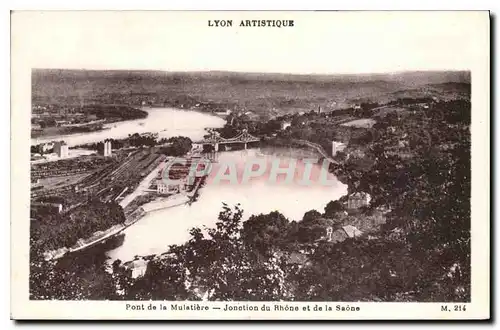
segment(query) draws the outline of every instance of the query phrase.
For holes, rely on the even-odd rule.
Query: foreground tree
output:
[[[270,254],[266,255],[257,254],[252,249],[256,237],[251,238],[246,245],[241,237],[242,229],[242,210],[236,206],[234,211],[225,204],[215,228],[208,229],[204,233],[200,228],[191,229],[191,239],[183,245],[177,246],[172,246],[169,255],[153,261],[153,268],[149,268],[144,278],[138,281],[130,291],[137,290],[137,286],[144,288],[161,288],[153,294],[156,299],[181,299],[188,297],[193,299],[216,300],[279,300],[287,297],[289,290],[288,285],[285,280],[285,273],[286,263],[283,255]]]
[[[171,156],[178,157],[183,156],[189,152],[192,148],[192,142],[190,138],[182,136],[177,136],[179,137],[172,137],[166,140],[166,142],[170,144],[166,146],[161,149],[161,152],[169,156]]]
[[[37,300],[98,300],[119,299],[116,293],[115,281],[106,268],[106,257],[104,251],[99,251],[95,250],[90,253],[83,254],[76,256],[69,256],[57,261],[45,261],[42,256],[37,244],[32,242],[30,258],[30,299]]]

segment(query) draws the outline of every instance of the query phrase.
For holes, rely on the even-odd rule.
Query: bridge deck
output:
[[[199,141],[194,142],[194,143],[199,144],[222,144],[237,143],[241,143],[260,142],[260,139],[251,135],[246,132],[244,132],[239,135],[232,138],[225,138],[221,137],[214,133],[210,138]]]

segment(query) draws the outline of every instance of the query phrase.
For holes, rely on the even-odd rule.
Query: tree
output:
[[[189,291],[189,287],[185,285],[187,278],[184,265],[180,263],[180,259],[168,256],[156,257],[149,261],[144,276],[134,280],[127,275],[121,267],[115,267],[114,273],[118,280],[120,287],[124,291],[123,299],[128,300],[197,300],[201,299]]]
[[[344,211],[344,206],[340,202],[336,200],[337,201],[330,201],[325,207],[325,216],[330,218],[335,216],[338,212],[340,212]]]
[[[168,139],[166,142],[170,144],[163,148],[162,148],[161,152],[167,155],[177,157],[183,156],[189,152],[192,148],[192,142],[190,138],[181,136],[177,136],[179,137],[173,137]]]
[[[30,299],[37,300],[92,300],[119,299],[115,291],[115,283],[112,276],[106,270],[105,262],[106,258],[104,251],[91,251],[85,254],[69,256],[57,261],[45,261],[42,255],[42,251],[39,246],[35,241],[31,240],[30,249],[30,287],[29,291]]]
[[[171,247],[169,257],[154,262],[152,270],[148,270],[145,277],[136,283],[130,292],[137,290],[136,285],[145,288],[161,288],[154,293],[156,299],[181,299],[187,295],[195,299],[222,300],[277,300],[286,298],[289,289],[284,277],[286,266],[285,257],[274,255],[264,256],[255,253],[250,246],[243,241],[241,223],[243,211],[236,206],[234,210],[224,205],[215,228],[210,228],[203,232],[198,228],[191,229],[191,239],[183,245],[175,245]],[[167,279],[176,279],[173,283]]]
[[[328,228],[335,228],[339,225],[337,220],[322,218],[324,217],[316,217],[305,221],[301,221],[298,225],[299,229],[296,235],[296,237],[300,243],[307,244],[312,244],[325,236]]]
[[[294,299],[300,301],[310,300],[319,301],[415,301],[414,293],[415,283],[419,283],[424,274],[419,262],[412,258],[410,252],[403,244],[382,239],[374,240],[357,240],[351,239],[339,244],[320,244],[309,257],[311,263],[301,268],[294,274],[290,274],[287,280],[294,284]]]
[[[243,228],[241,232],[241,236],[244,243],[252,250],[257,251],[262,254],[265,255],[272,253],[275,248],[284,247],[287,242],[287,238],[289,221],[281,213],[274,211],[266,215],[262,214],[255,216],[251,216],[248,220],[243,223]]]
[[[392,209],[387,229],[400,228],[403,232],[401,243],[405,246],[415,263],[420,263],[425,273],[424,283],[434,283],[414,287],[416,299],[432,301],[467,301],[470,297],[470,103],[466,101],[437,102],[429,114],[421,112],[409,113],[401,120],[395,116],[385,116],[380,127],[380,136],[367,152],[367,156],[376,160],[369,171],[357,171],[344,167],[349,185],[370,193],[373,197],[372,206],[384,205]],[[399,144],[400,139],[398,131],[410,135],[411,151],[410,157],[401,157],[403,151]],[[383,126],[396,128],[392,132],[382,130]]]
[[[308,222],[321,217],[321,213],[315,210],[310,210],[305,213],[303,217],[302,222]]]
[[[116,202],[104,203],[94,200],[74,208],[71,212],[61,215],[58,213],[41,213],[41,220],[31,224],[31,237],[44,252],[57,249],[64,247],[68,248],[72,246],[81,238],[88,238],[98,231],[106,230],[115,225],[124,223],[125,217],[123,210]]]

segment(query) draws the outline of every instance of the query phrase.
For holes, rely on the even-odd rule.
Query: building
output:
[[[104,142],[104,156],[111,156],[112,154],[112,145],[110,140]]]
[[[157,193],[161,195],[165,195],[176,194],[181,192],[185,190],[185,184],[184,182],[180,183],[179,182],[175,183],[170,183],[168,184],[163,181],[165,180],[160,179],[158,180],[157,181]]]
[[[369,205],[371,198],[372,197],[368,194],[363,192],[358,192],[353,194],[348,197],[347,208],[350,209],[356,209],[367,206]]]
[[[189,190],[194,183],[196,178],[200,178],[206,176],[208,172],[210,164],[208,160],[201,157],[190,157],[184,164],[173,162],[172,164],[171,160],[167,160],[164,168],[159,171],[156,180],[156,189],[158,194],[166,195],[167,194],[176,194]],[[191,170],[195,170],[193,174]]]
[[[349,238],[354,238],[359,237],[363,234],[360,230],[355,227],[351,225],[346,225],[341,228],[334,231],[332,227],[327,227],[326,230],[326,241],[333,243],[337,243],[342,242]]]
[[[105,140],[103,144],[99,146],[98,151],[99,154],[105,157],[111,156],[112,154],[112,148],[111,141],[109,140]]]
[[[345,232],[349,238],[353,238],[358,237],[362,235],[362,233],[360,230],[355,227],[351,225],[345,225],[347,226],[343,226],[342,228]]]
[[[53,147],[54,153],[56,153],[59,158],[64,158],[68,157],[69,153],[69,149],[67,144],[63,141],[57,141],[59,142],[55,142]]]
[[[334,232],[333,227],[327,227],[326,234],[326,241],[333,243],[335,243],[342,242],[348,238],[348,236],[343,229],[339,229],[335,231]]]
[[[336,152],[343,151],[346,147],[346,145],[340,142],[334,141],[332,141],[332,157],[336,155],[338,153]]]
[[[142,259],[136,259],[132,261],[125,263],[124,266],[129,275],[134,279],[137,278],[142,277],[146,273],[147,267],[149,261],[141,258]]]

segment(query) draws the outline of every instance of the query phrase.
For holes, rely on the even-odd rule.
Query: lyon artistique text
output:
[[[217,19],[213,20],[208,20],[208,27],[231,27],[235,26],[244,27],[275,27],[279,28],[284,27],[294,27],[294,20],[284,20],[286,19],[278,20],[264,20],[260,19],[246,20],[235,21],[233,25],[233,20],[220,20]]]

